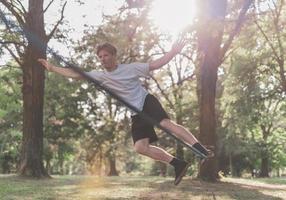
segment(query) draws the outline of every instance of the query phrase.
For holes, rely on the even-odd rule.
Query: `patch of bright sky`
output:
[[[64,14],[65,18],[64,19],[68,22],[68,26],[72,29],[66,35],[76,41],[80,39],[83,35],[84,29],[86,28],[85,25],[92,26],[98,26],[102,21],[102,13],[109,15],[113,14],[117,12],[119,7],[123,5],[124,0],[84,0],[84,4],[75,3],[74,1],[68,1]],[[45,15],[47,24],[53,24],[60,18],[59,5],[55,4],[50,9],[50,11]],[[60,50],[61,55],[68,56],[68,50],[65,44],[60,44],[57,40],[52,39],[49,44],[49,46],[56,50]]]
[[[74,3],[74,1],[68,1],[65,13],[65,18],[69,23],[69,24],[74,30],[69,32],[68,36],[76,40],[81,38],[83,34],[85,28],[84,24],[98,26],[102,21],[102,13],[109,15],[115,14],[122,5],[124,4],[125,0],[85,0],[83,5],[79,5],[78,3]],[[193,20],[195,13],[194,0],[154,0],[152,4],[152,8],[149,16],[151,20],[153,20],[155,25],[158,26],[159,30],[169,34],[175,36],[187,26],[191,24]],[[59,11],[59,7],[55,4],[53,8],[51,8],[52,12],[46,17],[48,22],[56,21],[60,17]],[[60,44],[55,41],[51,41],[50,45],[55,49],[59,49],[67,48]],[[68,52],[64,50],[62,53]]]
[[[78,3],[74,3],[74,1],[68,1],[65,12],[65,19],[69,22],[69,26],[74,29],[68,33],[68,37],[77,40],[81,38],[86,25],[91,25],[95,26],[99,25],[102,21],[102,14],[112,15],[118,12],[118,8],[124,4],[125,0],[85,0],[83,5],[79,5]],[[187,25],[191,24],[195,14],[194,0],[153,0],[152,7],[150,15],[150,19],[153,20],[155,25],[158,26],[160,31],[170,34],[170,35],[175,36],[187,26]],[[59,11],[59,7],[55,3],[46,17],[46,21],[50,23],[55,22],[60,16]],[[61,44],[54,40],[50,41],[50,46],[55,49],[60,49],[61,55],[68,56],[69,51],[65,45]]]
[[[103,13],[109,15],[113,14],[117,12],[119,7],[123,4],[124,0],[83,0],[84,4],[82,4],[76,3],[72,1],[68,1],[64,15],[66,20],[67,20],[72,28],[76,31],[71,33],[73,37],[77,39],[81,37],[84,29],[84,25],[92,25],[96,26],[100,24],[102,21],[102,15]],[[55,21],[59,15],[57,9],[53,9],[55,15],[50,15],[50,20],[54,17],[53,21]]]
[[[124,4],[125,0],[83,0],[84,4],[79,4],[72,0],[67,1],[66,9],[64,13],[65,19],[69,24],[69,27],[73,29],[69,31],[65,34],[74,40],[79,40],[83,36],[83,32],[85,28],[85,24],[88,25],[98,26],[102,21],[102,14],[112,15],[116,13],[120,7]],[[194,0],[154,0],[152,4],[152,9],[150,15],[150,19],[154,21],[154,23],[161,31],[169,34],[175,36],[187,26],[192,23],[195,13]],[[51,28],[61,16],[60,15],[61,5],[63,1],[54,1],[54,2],[45,14],[45,20],[47,29]],[[70,49],[68,49],[66,44],[63,44],[53,39],[49,42],[49,46],[56,51],[61,52],[58,54],[68,57]],[[26,8],[28,4],[27,0],[22,2]],[[50,1],[45,1],[44,9],[49,2]]]
[[[184,28],[192,23],[195,13],[194,0],[153,0],[150,18],[154,21],[155,25],[159,27],[161,31],[175,35]],[[71,35],[76,38],[80,37],[84,28],[84,24],[93,25],[99,25],[102,21],[102,13],[109,15],[115,14],[119,10],[117,9],[124,4],[125,0],[85,0],[84,4],[80,5],[72,1],[68,1],[65,13],[65,17],[70,24],[76,31]],[[54,22],[59,16],[58,9],[55,8],[51,14],[49,21],[53,18]]]
[[[266,1],[264,2],[258,2],[256,6],[256,11],[259,12],[264,12],[270,9],[275,9],[275,5],[276,3],[272,1]]]

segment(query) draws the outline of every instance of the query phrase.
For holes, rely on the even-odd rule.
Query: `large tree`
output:
[[[198,18],[198,58],[197,62],[198,68],[198,94],[200,110],[200,133],[199,138],[202,143],[206,145],[216,147],[216,143],[217,139],[216,134],[216,118],[215,107],[216,89],[219,66],[224,62],[226,53],[229,49],[234,38],[238,33],[243,23],[245,15],[253,0],[246,0],[241,2],[222,0],[203,0],[198,3],[200,12]],[[207,180],[214,181],[218,178],[217,161],[216,156],[202,163],[200,167],[199,177]],[[237,20],[232,19],[235,23],[231,26],[230,31],[225,29],[229,28],[226,17],[228,15],[233,17],[238,15]],[[237,11],[239,6],[241,7],[241,3],[242,5],[240,12]],[[237,9],[231,9],[230,5]]]
[[[44,12],[46,11],[53,1],[48,4],[47,8],[43,8],[44,0],[28,0],[28,8],[25,8],[22,1],[2,0],[0,2],[8,11],[5,15],[11,14],[16,21],[15,23],[10,21],[5,22],[6,29],[7,41],[1,43],[3,48],[5,48],[11,55],[22,69],[23,81],[22,89],[23,99],[23,129],[22,146],[19,170],[19,174],[23,176],[42,177],[48,176],[43,164],[43,107],[44,85],[45,77],[43,68],[37,61],[38,58],[46,58],[46,50],[47,44],[53,35],[63,17],[59,20],[49,34],[46,34],[44,24]],[[13,27],[16,23],[20,27],[18,28]],[[20,29],[25,30],[25,32],[21,32]]]

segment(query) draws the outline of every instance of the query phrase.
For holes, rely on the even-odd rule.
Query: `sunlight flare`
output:
[[[195,10],[195,5],[194,0],[175,0],[177,1],[171,0],[154,0],[151,11],[150,16],[150,18],[154,21],[155,25],[159,27],[160,31],[171,34],[173,36],[175,36],[186,27],[189,25],[191,25],[194,19],[196,8]]]

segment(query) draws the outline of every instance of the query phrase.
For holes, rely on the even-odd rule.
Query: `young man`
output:
[[[166,64],[181,51],[185,44],[184,38],[174,43],[170,51],[160,58],[148,63],[117,64],[116,57],[117,49],[112,45],[108,43],[98,46],[97,51],[97,55],[106,71],[95,71],[87,72],[94,78],[123,98],[124,100],[145,113],[152,118],[163,127],[167,129],[180,139],[191,145],[205,155],[208,156],[210,152],[200,144],[196,138],[186,129],[182,126],[170,120],[167,114],[160,103],[157,98],[147,92],[141,84],[139,78],[148,76],[150,71],[158,69]],[[175,170],[175,179],[174,184],[177,185],[185,174],[189,165],[187,162],[178,159],[162,149],[149,144],[158,140],[158,139],[153,126],[135,114],[132,117],[132,136],[134,143],[134,148],[138,153],[159,161],[171,164]],[[48,71],[55,72],[64,76],[76,79],[85,79],[81,75],[68,68],[57,67],[50,64],[45,60],[39,58],[39,61]]]

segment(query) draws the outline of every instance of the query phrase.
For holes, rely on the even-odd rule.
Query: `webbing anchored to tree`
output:
[[[104,91],[112,97],[117,100],[136,113],[142,118],[162,130],[182,144],[189,148],[194,152],[196,156],[202,159],[208,158],[207,157],[206,155],[202,153],[191,145],[181,140],[170,132],[169,130],[159,124],[156,120],[152,118],[148,115],[132,105],[126,101],[121,97],[107,87],[103,85],[99,81],[95,79],[89,74],[82,71],[76,64],[66,61],[63,57],[58,54],[51,48],[47,46],[47,52],[48,52],[58,61],[63,64],[72,69],[79,74],[89,81],[95,84],[96,88],[102,91]],[[8,26],[15,29],[18,33],[25,35],[29,42],[30,40],[34,46],[40,50],[44,51],[46,46],[44,43],[39,37],[28,30],[24,27],[20,27],[15,24],[12,20],[8,20],[5,15],[3,11],[0,10],[0,19]]]

